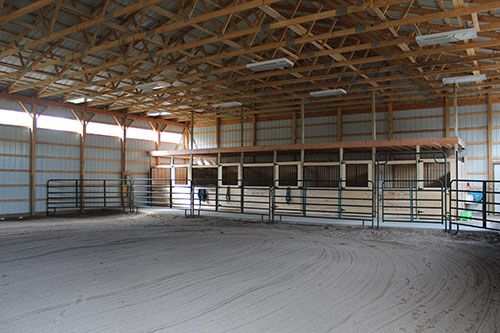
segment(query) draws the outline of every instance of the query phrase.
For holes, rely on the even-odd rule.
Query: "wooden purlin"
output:
[[[500,25],[494,10],[500,8],[500,2],[491,0],[465,3],[461,0],[453,0],[453,8],[445,10],[444,7],[424,8],[416,1],[406,2],[373,0],[339,4],[327,1],[323,7],[304,2],[295,6],[289,2],[274,0],[251,0],[223,6],[211,1],[204,9],[195,11],[194,6],[189,14],[182,8],[170,14],[160,0],[146,0],[117,7],[113,10],[97,15],[81,16],[78,24],[49,30],[39,40],[30,40],[28,36],[19,45],[13,42],[4,46],[0,56],[19,57],[21,66],[10,66],[14,71],[0,74],[1,82],[8,84],[8,93],[39,88],[37,96],[46,97],[53,95],[70,96],[77,90],[80,95],[95,96],[95,105],[107,105],[107,112],[113,109],[128,109],[127,113],[140,113],[159,108],[154,97],[157,93],[183,93],[182,101],[174,101],[171,107],[172,119],[182,120],[191,110],[177,110],[178,104],[203,107],[233,97],[212,88],[218,84],[227,85],[247,104],[254,103],[249,108],[260,117],[270,113],[278,113],[289,108],[286,104],[302,98],[302,94],[288,86],[286,82],[304,83],[322,80],[327,76],[337,75],[341,84],[352,85],[369,84],[387,102],[403,99],[410,101],[424,91],[436,98],[443,98],[446,93],[437,80],[440,76],[480,71],[488,75],[489,81],[476,89],[477,95],[489,95],[496,99],[499,69],[480,64],[488,50],[491,61],[497,58],[500,41],[495,34]],[[407,34],[400,30],[400,26],[412,26],[422,34],[463,28],[463,24],[449,23],[458,17],[459,20],[471,20],[474,27],[479,30],[480,42],[461,43],[452,47],[439,47],[410,50],[414,40],[413,33]],[[93,42],[80,39],[80,47],[70,47],[66,41],[78,42],[77,33],[95,25],[108,27],[118,16],[139,14],[147,16],[150,10],[166,17],[166,21],[157,21],[158,25],[137,27],[114,39],[107,34],[99,35],[97,30]],[[176,81],[196,80],[184,86],[147,93],[134,91],[134,80],[143,80],[145,75],[157,76],[168,81],[174,78],[161,76],[167,70],[179,71]],[[278,57],[278,52],[283,52],[298,62],[292,70],[246,73],[245,64],[249,61],[259,61],[268,54]],[[31,30],[42,32],[29,25],[28,19],[34,17],[33,9],[48,9],[58,5],[58,1],[40,0],[35,3],[12,11],[2,17],[1,23],[21,24],[27,33]],[[202,37],[183,40],[183,35],[167,41],[164,34],[180,31],[199,32]],[[441,52],[444,60],[460,56],[461,67],[455,68],[434,66],[441,60]],[[391,65],[390,76],[379,75],[367,66],[371,63]],[[136,66],[143,61],[153,66],[145,70],[117,71],[118,66]],[[256,34],[281,34],[281,29],[295,31],[291,36],[283,33],[282,38],[255,39]],[[241,16],[263,11],[271,18],[253,21]],[[359,88],[355,86],[339,105],[348,108],[355,104],[348,101]],[[406,90],[406,83],[393,83],[402,79],[409,80],[409,84],[427,83],[414,90]],[[145,49],[156,50],[154,56],[163,61],[151,62],[152,53],[132,46],[140,41]],[[403,70],[392,66],[407,58],[414,63]],[[228,16],[222,29],[213,29],[208,25]],[[225,43],[230,47],[219,47],[217,52],[205,52],[206,46]],[[44,24],[51,27],[60,23],[56,14]],[[86,57],[95,57],[99,62],[94,65],[82,62]],[[114,96],[120,83],[127,83],[119,96]],[[363,79],[345,84],[345,78],[356,76]],[[318,57],[330,57],[331,64],[318,62]],[[45,45],[50,46],[46,54],[35,51]],[[262,87],[271,87],[272,93],[255,90]],[[54,73],[47,70],[54,66],[63,67]],[[87,88],[93,86],[100,87],[96,94]],[[101,59],[96,55],[101,52],[110,53]],[[341,74],[329,72],[339,66]],[[128,57],[128,51],[133,49],[139,51]],[[192,88],[200,88],[200,93],[191,93]],[[411,73],[404,73],[407,68],[416,69]],[[203,65],[208,66],[208,70],[198,70]],[[253,36],[252,42],[247,44],[245,40]],[[195,52],[201,52],[204,56],[194,56]],[[260,103],[272,107],[266,110]],[[216,80],[205,81],[212,75]],[[72,86],[61,80],[74,82]],[[30,74],[41,74],[38,79]],[[404,88],[406,96],[399,95]],[[343,39],[340,45],[335,39]],[[125,23],[123,29],[131,28]],[[212,117],[209,110],[205,116]],[[173,60],[168,57],[181,56]]]
[[[392,149],[401,150],[411,150],[418,146],[422,149],[452,149],[456,144],[461,149],[465,149],[465,143],[461,138],[455,137],[447,138],[426,138],[414,139],[363,141],[338,142],[309,144],[293,144],[279,145],[257,146],[239,147],[219,148],[184,150],[159,150],[151,151],[150,155],[154,157],[163,156],[201,155],[206,155],[222,153],[252,153],[259,152],[305,150],[338,149],[342,148],[346,149],[371,151],[372,148],[377,148],[377,150],[388,150]]]

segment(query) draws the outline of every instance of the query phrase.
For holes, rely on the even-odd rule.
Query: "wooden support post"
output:
[[[241,107],[240,114],[240,147],[244,147],[244,111],[243,107]]]
[[[127,175],[126,164],[126,159],[127,139],[127,118],[124,118],[123,125],[122,124],[123,131],[123,135],[121,149],[121,179],[125,179]]]
[[[377,127],[376,124],[376,100],[375,91],[372,91],[371,112],[372,110],[372,138],[375,142],[376,138]],[[375,182],[376,172],[376,165],[375,167],[376,161],[376,148],[372,146],[372,166],[371,170],[372,170],[371,174],[371,178],[373,182]]]
[[[254,114],[252,118],[252,146],[256,146],[257,144],[257,116]]]
[[[300,161],[298,173],[298,178],[300,181],[298,182],[298,186],[303,188],[305,186],[305,182],[303,181],[307,180],[303,178],[305,177],[304,171],[305,153],[304,149],[301,149],[300,154]]]
[[[420,154],[421,150],[419,145],[417,145],[416,148],[416,174],[417,180],[424,180],[424,164],[423,162]],[[419,189],[423,189],[424,187],[424,182],[422,181],[418,181],[417,184],[417,188]]]
[[[277,163],[277,150],[273,151],[273,169],[274,173],[273,182],[277,180],[279,180],[279,167]]]
[[[294,144],[295,144],[297,139],[296,130],[296,121],[297,119],[295,111],[294,113],[293,111],[290,125],[291,143]]]
[[[493,152],[493,105],[492,98],[491,94],[488,94],[487,99],[487,160],[488,164],[487,166],[488,180],[490,181],[494,181],[494,175]],[[490,185],[487,191],[494,192],[495,190],[495,184],[492,182],[488,184]],[[494,194],[489,194],[493,196],[493,197],[489,197],[487,201],[493,203],[494,201]],[[493,204],[491,204],[488,208],[489,211],[494,211],[495,208]]]
[[[157,138],[155,144],[156,147],[159,147],[156,149],[161,149],[161,136],[162,130],[160,125],[158,124],[154,127],[157,133]],[[155,160],[155,164],[156,166],[160,166],[161,164],[161,159],[160,157],[156,157]]]
[[[459,111],[458,106],[458,85],[455,85],[454,90],[454,132],[454,136],[456,137],[460,136],[458,135],[459,131],[458,116]]]
[[[82,121],[82,132],[80,138],[80,165],[79,172],[81,188],[80,189],[80,211],[83,212],[84,208],[84,194],[83,194],[85,174],[86,149],[87,143],[87,125],[88,121],[87,121],[85,112],[83,113],[81,123]]]
[[[194,111],[191,111],[190,131],[190,142],[189,149],[192,150],[194,149]]]
[[[340,175],[341,187],[344,188],[346,187],[346,165],[344,159],[344,150],[343,148],[339,148],[339,169]]]
[[[459,111],[458,106],[458,84],[455,84],[454,89],[454,135],[455,137],[459,137],[459,133],[458,114]],[[458,145],[455,145],[454,147],[454,151],[457,152],[459,151]]]
[[[449,131],[450,125],[450,105],[449,100],[446,96],[444,103],[444,137],[449,137],[450,135]]]
[[[371,109],[372,113],[372,139],[375,140],[376,140],[377,136],[377,131],[376,112],[376,100],[375,91],[372,91]]]
[[[220,117],[217,117],[216,120],[216,148],[220,148],[221,146],[221,132],[220,134],[221,121]]]
[[[32,119],[32,127],[30,133],[30,149],[29,188],[29,206],[30,216],[33,217],[36,215],[36,153],[37,129],[37,109],[35,104],[33,104],[31,113]]]
[[[342,141],[343,131],[343,126],[342,121],[343,123],[342,114],[342,110],[339,106],[339,108],[337,108],[336,119],[336,136],[337,142],[338,142]]]
[[[388,103],[387,126],[387,139],[389,140],[393,140],[394,127],[393,122],[394,118],[393,117],[393,103],[391,102]]]
[[[121,184],[122,188],[121,193],[121,203],[123,208],[126,204],[127,192],[127,185],[126,181],[124,181],[127,177],[127,165],[126,160],[127,138],[127,130],[128,126],[129,126],[127,117],[125,117],[122,124],[123,134],[121,148],[121,176],[120,176],[122,180]],[[115,119],[118,123],[119,123],[117,119]]]
[[[301,143],[304,144],[305,142],[305,106],[303,102],[301,104]]]

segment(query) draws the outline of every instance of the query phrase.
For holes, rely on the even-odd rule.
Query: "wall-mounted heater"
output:
[[[278,58],[280,59],[276,59],[265,61],[254,63],[247,64],[246,67],[251,70],[255,72],[258,72],[270,70],[284,68],[289,68],[294,66],[293,62],[286,58]]]
[[[475,82],[484,81],[486,80],[486,75],[482,74],[477,74],[479,75],[469,75],[465,76],[451,77],[443,78],[442,80],[443,84],[454,84],[471,83]]]
[[[318,91],[310,92],[310,96],[317,98],[324,97],[335,96],[342,95],[348,93],[343,89],[332,89],[330,90],[322,90]]]
[[[235,101],[231,102],[228,102],[216,104],[213,105],[214,108],[228,108],[242,106],[242,103]]]
[[[468,40],[477,38],[477,33],[475,28],[470,28],[468,29],[464,29],[444,32],[424,35],[416,36],[416,42],[420,47],[425,46],[441,44],[446,44],[454,42]]]
[[[145,91],[155,90],[164,88],[169,86],[170,85],[166,82],[162,81],[158,81],[154,82],[144,83],[136,85],[136,87],[138,90]]]

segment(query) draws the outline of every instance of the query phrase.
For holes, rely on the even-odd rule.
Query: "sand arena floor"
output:
[[[500,238],[496,235],[462,233],[455,237],[439,230],[383,229],[377,231],[355,227],[275,225],[210,217],[191,219],[171,214],[143,213],[142,214],[79,218],[57,218],[25,222],[0,222],[0,331],[5,332],[262,332],[434,332],[500,332]]]

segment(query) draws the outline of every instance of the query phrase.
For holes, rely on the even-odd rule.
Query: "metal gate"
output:
[[[377,228],[381,223],[388,222],[419,223],[433,223],[442,224],[447,231],[447,214],[449,205],[447,192],[450,176],[446,153],[442,151],[415,151],[411,152],[378,152],[376,159],[375,172],[377,188],[376,194],[377,214]]]
[[[439,186],[433,187],[422,187],[424,180],[384,180],[381,185],[380,194],[380,206],[377,222],[377,227],[382,222],[398,222],[421,223],[439,223],[445,226],[447,205],[446,194],[446,189],[443,183],[439,181]]]
[[[500,217],[495,208],[498,204],[497,198],[500,194],[500,181],[468,180],[452,180],[450,187],[450,217],[449,215],[450,231],[454,224],[458,233],[459,226],[463,226],[498,231],[500,231]]]

